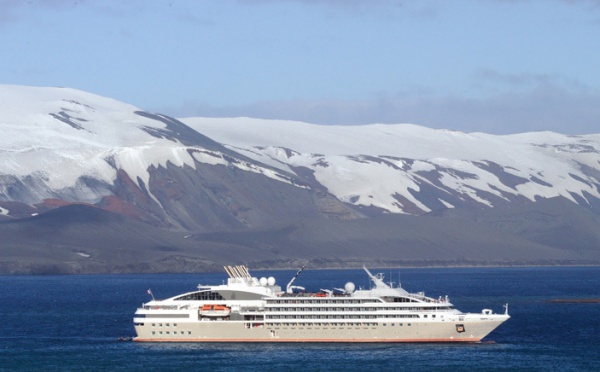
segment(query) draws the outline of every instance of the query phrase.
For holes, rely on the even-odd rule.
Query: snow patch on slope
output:
[[[151,135],[145,128],[166,129],[166,123],[136,114],[140,110],[134,106],[111,99],[68,88],[47,88],[0,85],[0,128],[3,134],[0,138],[0,174],[16,178],[25,183],[29,180],[46,186],[31,191],[33,202],[56,197],[77,198],[81,201],[96,202],[103,196],[86,188],[80,181],[83,176],[110,184],[116,180],[118,168],[124,170],[132,180],[140,180],[148,186],[151,167],[184,166],[195,167],[194,160],[214,164],[215,157],[191,156],[192,152],[203,148],[186,146],[177,141]],[[265,169],[240,162],[232,165],[242,170],[259,173],[279,181],[291,183],[289,177],[284,177],[269,169]],[[220,164],[227,165],[222,154],[214,154],[221,159]],[[3,188],[2,193],[8,194]]]
[[[298,122],[241,118],[228,119],[190,118],[181,120],[197,131],[223,144],[229,149],[274,168],[263,167],[232,154],[181,144],[176,128],[183,129],[177,122],[156,120],[157,115],[139,115],[136,107],[111,99],[67,88],[40,88],[0,85],[0,175],[3,180],[0,193],[6,200],[12,189],[26,188],[28,200],[38,201],[48,198],[60,198],[91,202],[99,200],[116,180],[118,169],[122,169],[134,180],[149,184],[149,169],[171,165],[195,167],[196,162],[226,166],[258,174],[299,187],[287,174],[295,172],[322,185],[340,199],[358,206],[370,206],[396,213],[426,212],[441,206],[455,206],[466,200],[489,206],[522,197],[533,201],[540,197],[563,196],[575,202],[600,197],[600,135],[569,136],[548,132],[528,133],[504,136],[431,129],[410,124],[346,126],[324,126]],[[98,181],[95,189],[86,183],[87,178]]]
[[[378,124],[355,126],[324,126],[292,121],[239,118],[187,118],[181,120],[196,130],[257,160],[287,170],[291,167],[305,167],[314,171],[315,178],[340,199],[359,205],[380,207],[393,212],[401,212],[403,208],[393,196],[398,193],[425,212],[431,210],[414,196],[419,190],[419,184],[426,183],[445,192],[454,190],[465,197],[488,206],[493,206],[491,201],[481,195],[490,194],[507,201],[509,195],[522,196],[532,201],[539,197],[563,196],[576,203],[573,193],[584,199],[586,194],[599,198],[600,192],[596,186],[600,180],[583,172],[580,165],[596,169],[600,163],[600,135],[568,136],[550,132],[539,132],[500,136],[478,133],[467,133],[445,130],[436,130],[409,124],[386,125]],[[439,186],[418,174],[439,171]],[[524,182],[513,185],[502,177],[513,177]],[[476,164],[498,164],[487,169]]]

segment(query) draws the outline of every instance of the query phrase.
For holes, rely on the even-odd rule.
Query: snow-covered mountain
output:
[[[167,116],[145,112],[131,105],[73,89],[14,86],[0,85],[0,213],[16,217],[24,217],[65,203],[82,202],[133,216],[151,223],[185,229],[206,231],[226,227],[263,227],[285,215],[288,220],[308,215],[322,215],[348,218],[385,213],[419,214],[450,208],[494,207],[515,203],[530,203],[542,198],[562,196],[575,203],[594,208],[600,208],[600,134],[569,136],[548,132],[540,132],[501,136],[430,129],[415,125],[322,126],[298,122],[239,118],[228,119],[204,118],[173,119]],[[302,194],[299,203],[290,201]],[[311,200],[309,209],[303,197]]]
[[[430,129],[415,125],[323,126],[297,122],[253,119],[176,118],[147,112],[128,104],[73,89],[0,85],[0,269],[0,273],[27,273],[122,272],[199,270],[230,262],[252,262],[261,267],[289,267],[300,262],[322,266],[427,264],[597,264],[600,260],[600,134],[572,136],[546,132],[501,136]]]
[[[1,86],[0,91],[0,124],[3,135],[0,139],[0,149],[1,153],[0,174],[24,180],[34,179],[43,183],[45,188],[31,190],[32,194],[19,201],[38,202],[43,198],[70,194],[81,201],[92,201],[103,195],[79,183],[82,178],[91,178],[107,184],[114,184],[118,170],[123,170],[133,179],[145,185],[149,183],[151,167],[166,167],[167,163],[178,167],[193,166],[195,161],[203,163],[229,165],[252,172],[257,172],[283,182],[291,182],[289,178],[264,168],[255,168],[250,164],[225,161],[225,154],[231,154],[212,141],[203,138],[199,141],[193,141],[198,134],[189,135],[191,131],[165,116],[146,113],[130,105],[106,98],[75,90],[62,88],[37,88],[13,86]],[[3,197],[9,192],[4,181]]]
[[[246,118],[219,119],[209,118],[180,119],[189,126],[234,150],[266,164],[312,179],[344,202],[360,207],[395,213],[420,214],[434,210],[464,206],[494,207],[508,203],[527,203],[543,198],[562,196],[578,204],[600,208],[600,134],[570,136],[549,132],[539,132],[500,136],[481,133],[467,133],[445,130],[436,130],[409,124],[395,125],[331,126],[313,125],[299,122],[250,119]]]
[[[57,206],[72,203],[86,203],[161,226],[186,230],[201,231],[262,226],[299,217],[329,213],[352,216],[356,213],[328,194],[313,190],[300,178],[291,173],[257,162],[225,147],[170,117],[144,112],[133,106],[110,99],[71,89],[12,86],[0,86],[0,213],[18,218],[34,215]]]

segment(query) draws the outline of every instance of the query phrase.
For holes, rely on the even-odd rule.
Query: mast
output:
[[[296,287],[292,286],[293,283],[299,275],[305,268],[307,266],[303,265],[298,271],[288,284],[287,283],[286,289],[286,293],[291,293],[293,292],[293,288],[298,288],[305,289],[302,287]]]
[[[363,266],[363,268],[371,279],[375,285],[375,288],[389,288],[391,287],[384,282],[382,276],[384,275],[378,276],[376,276],[371,273],[366,267],[367,266]]]

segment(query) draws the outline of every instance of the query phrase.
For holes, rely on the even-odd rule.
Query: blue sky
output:
[[[434,128],[502,134],[546,130],[570,134],[600,133],[600,0],[414,0],[410,1],[306,0],[189,1],[177,0],[87,0],[0,0],[0,84],[70,87],[121,100],[144,109],[178,117],[197,116],[239,116],[298,120],[321,124],[412,123]]]

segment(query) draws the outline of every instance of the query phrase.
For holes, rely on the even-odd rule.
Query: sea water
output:
[[[197,370],[219,371],[232,370],[305,370],[351,371],[356,370],[380,371],[397,370],[600,370],[600,303],[552,303],[553,299],[583,299],[600,298],[600,267],[537,267],[532,268],[490,268],[372,269],[386,274],[386,279],[412,292],[422,291],[433,297],[448,295],[456,308],[466,312],[479,312],[484,308],[490,308],[497,312],[504,312],[503,304],[508,303],[511,318],[486,338],[491,343],[471,344],[264,344],[140,343],[119,341],[120,337],[134,337],[132,318],[137,307],[151,299],[147,292],[150,288],[157,299],[195,290],[197,284],[220,284],[227,279],[225,274],[32,276],[0,276],[0,370],[125,370],[132,371]],[[346,281],[353,281],[357,287],[369,288],[368,278],[362,270],[305,270],[294,283],[309,290],[343,288]],[[274,276],[284,287],[296,270],[251,272],[257,276]]]

